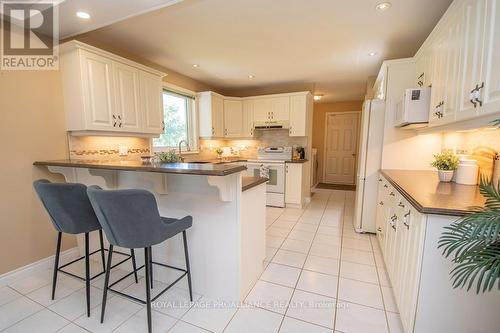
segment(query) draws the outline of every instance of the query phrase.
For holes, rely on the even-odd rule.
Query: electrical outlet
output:
[[[128,156],[128,147],[126,146],[119,146],[119,156]]]

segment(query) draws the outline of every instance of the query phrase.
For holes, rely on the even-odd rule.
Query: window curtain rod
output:
[[[163,91],[166,92],[183,97],[195,100],[195,96],[184,93],[179,92],[171,89],[168,89],[164,88]]]

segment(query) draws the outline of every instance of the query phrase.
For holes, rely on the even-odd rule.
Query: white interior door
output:
[[[351,113],[329,113],[326,117],[326,134],[324,166],[324,175],[323,179],[325,183],[342,184],[355,184],[355,180],[358,126],[358,122],[359,112]]]

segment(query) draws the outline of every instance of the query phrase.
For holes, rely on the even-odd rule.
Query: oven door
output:
[[[285,167],[283,163],[247,163],[247,174],[250,176],[261,176],[261,166],[267,169],[269,176],[268,175],[269,180],[267,183],[267,192],[276,193],[284,193],[285,185],[285,176],[284,171]]]

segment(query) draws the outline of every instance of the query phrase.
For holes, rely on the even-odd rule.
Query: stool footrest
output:
[[[141,269],[145,267],[145,265],[143,265],[122,277],[116,281],[109,285],[107,289],[112,292],[127,298],[133,300],[142,304],[146,304],[146,301],[133,296],[128,295],[120,291],[111,288],[115,285]],[[187,270],[173,266],[168,265],[156,262],[151,263],[164,267],[173,269],[184,272],[184,273],[155,296],[151,300],[153,303],[157,299],[188,274]]]
[[[62,269],[85,258],[85,256],[82,256],[65,264],[58,267],[57,270],[58,271],[72,277],[85,281],[85,278],[70,272],[68,272]],[[113,251],[113,253],[117,253],[126,257],[126,258],[115,264],[110,267],[114,268],[120,265],[128,260],[132,258],[133,257],[129,254],[124,253],[119,251]],[[104,274],[105,270],[91,277],[90,280],[93,280],[98,277]],[[89,256],[99,252],[102,251],[99,249],[89,253]],[[135,271],[132,272],[132,273],[126,276],[126,277],[134,273]],[[104,249],[104,251],[108,251],[108,249]]]

